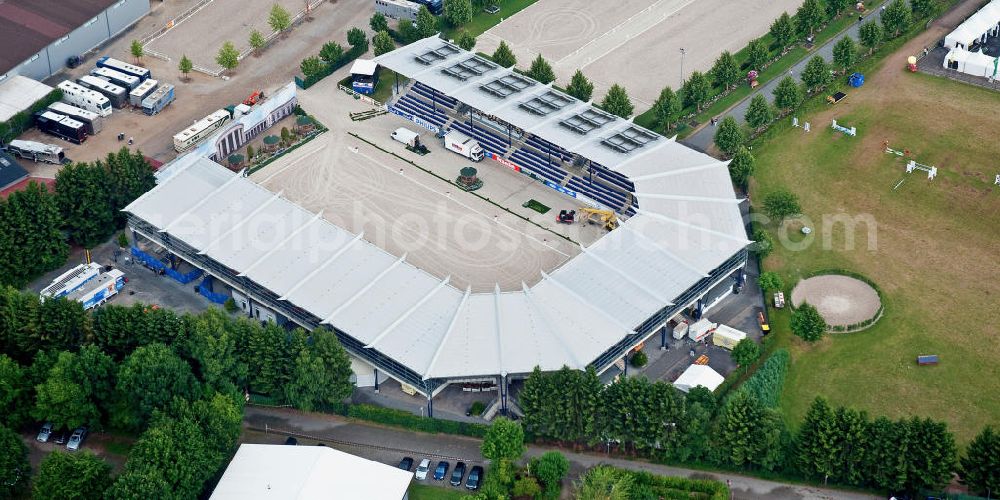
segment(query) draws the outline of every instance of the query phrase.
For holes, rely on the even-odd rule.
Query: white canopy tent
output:
[[[977,41],[985,41],[986,36],[997,36],[1000,32],[1000,0],[993,0],[971,16],[945,37],[945,47],[951,49],[968,49]]]
[[[980,52],[971,52],[961,49],[952,49],[944,59],[943,66],[947,68],[956,70],[963,73],[975,76],[991,78],[997,78],[998,74],[998,66],[1000,63],[996,57],[989,56]]]
[[[374,60],[362,59],[356,59],[350,70],[350,74],[355,75],[373,76],[377,70],[378,65]]]
[[[724,377],[709,366],[703,365],[691,364],[673,384],[679,390],[686,393],[697,386],[701,386],[713,391],[724,382]]]

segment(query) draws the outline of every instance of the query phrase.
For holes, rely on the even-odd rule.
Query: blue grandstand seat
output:
[[[450,109],[454,109],[457,105],[457,100],[442,93],[426,85],[419,82],[415,82],[412,88],[414,92],[424,97],[429,101],[434,100]]]
[[[507,151],[506,139],[499,136],[484,127],[480,126],[473,128],[470,124],[457,121],[453,123],[452,127],[465,134],[476,139],[485,150],[501,155],[505,155]]]

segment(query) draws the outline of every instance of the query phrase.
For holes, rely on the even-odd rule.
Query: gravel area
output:
[[[800,281],[793,290],[791,296],[792,303],[797,307],[804,302],[808,302],[816,307],[827,323],[832,326],[849,325],[861,322],[874,317],[880,306],[880,299],[876,290],[863,281],[850,277],[838,275],[824,275],[810,278]]]

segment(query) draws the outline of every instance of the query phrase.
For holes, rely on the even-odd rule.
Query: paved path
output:
[[[829,40],[823,45],[815,49],[805,58],[791,67],[790,74],[798,81],[809,59],[816,55],[820,55],[828,61],[832,61],[832,54],[834,45],[845,36],[850,36],[857,41],[859,37],[858,33],[861,22],[854,22],[849,28]],[[755,95],[763,93],[769,102],[773,102],[773,91],[784,76],[774,78],[765,84],[759,87],[736,105],[717,117],[721,120],[726,116],[733,116],[740,124],[745,123],[744,116],[750,101]],[[716,128],[707,124],[696,132],[680,142],[703,151],[707,150],[713,141]],[[873,8],[865,16],[863,22],[878,21],[880,13],[880,8]]]
[[[394,465],[404,456],[410,456],[418,460],[425,457],[453,461],[460,460],[470,463],[483,463],[479,440],[460,436],[426,434],[384,427],[325,414],[299,412],[295,410],[246,407],[243,425],[247,428],[242,437],[242,442],[282,444],[287,434],[280,431],[288,431],[299,436],[299,445],[311,445],[320,442],[356,455]],[[643,470],[669,476],[708,478],[721,481],[732,480],[733,499],[756,499],[760,498],[797,500],[802,499],[873,499],[871,495],[805,486],[791,485],[732,474],[708,472],[613,458],[598,454],[585,454],[559,450],[571,461],[570,479],[576,478],[585,470],[602,462],[632,470]],[[529,446],[526,457],[535,457],[551,449],[538,446]],[[266,426],[271,432],[266,434],[260,431]],[[428,480],[429,484],[442,484]]]

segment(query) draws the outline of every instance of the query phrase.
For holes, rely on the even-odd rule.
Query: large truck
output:
[[[108,68],[123,73],[137,77],[143,81],[152,77],[150,70],[115,59],[107,56],[104,56],[96,60],[96,66],[99,68]]]
[[[129,90],[113,83],[105,79],[92,75],[85,75],[76,80],[80,85],[105,96],[114,108],[123,108],[128,101],[129,95]]]
[[[92,70],[90,74],[107,80],[114,84],[126,88],[129,92],[139,86],[143,82],[138,77],[117,71],[110,68],[103,68],[99,67]]]
[[[63,101],[67,103],[96,113],[104,117],[110,116],[112,112],[112,108],[110,100],[102,94],[93,90],[84,87],[70,80],[66,80],[58,84],[58,88],[63,91]]]
[[[173,140],[175,150],[180,153],[192,148],[202,141],[206,139],[231,119],[230,113],[224,109],[221,109],[216,111],[174,135]]]
[[[148,96],[142,100],[141,105],[143,112],[148,115],[154,115],[158,113],[173,101],[175,96],[173,85],[165,83],[159,87]]]
[[[68,162],[62,148],[58,146],[31,141],[19,140],[13,140],[4,148],[8,153],[22,158],[31,160],[35,162],[41,162],[55,164],[59,165]]]
[[[158,81],[153,79],[147,79],[129,93],[129,100],[130,104],[135,107],[140,107],[143,100],[151,94],[156,88],[158,84]]]
[[[85,126],[80,122],[60,114],[49,111],[41,111],[34,115],[37,127],[42,131],[76,144],[81,144],[87,137]]]
[[[67,116],[84,124],[86,128],[87,133],[92,136],[103,130],[103,118],[96,113],[61,102],[56,102],[49,105],[48,109],[53,112]]]
[[[64,297],[77,290],[86,283],[95,278],[100,274],[101,266],[95,263],[78,265],[54,279],[49,286],[43,289],[40,293],[40,299]]]
[[[120,270],[112,269],[107,272],[101,274],[95,278],[86,282],[72,293],[66,295],[67,300],[73,300],[83,304],[83,309],[86,310],[102,305],[119,292],[127,280],[124,275]]]
[[[443,14],[443,0],[411,0],[418,4],[424,6],[428,9],[430,13],[436,16]]]
[[[384,15],[385,17],[398,20],[408,20],[414,23],[421,5],[409,0],[375,0],[375,11]]]
[[[444,144],[447,149],[462,155],[471,160],[477,162],[481,161],[485,155],[484,151],[477,141],[471,138],[466,135],[456,131],[448,131],[444,137]]]

